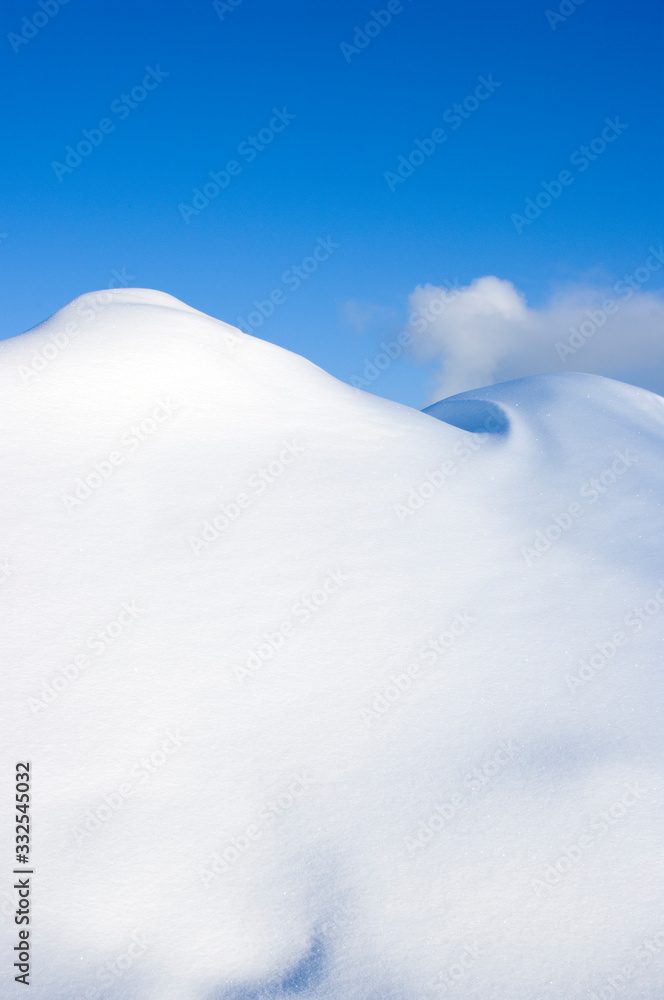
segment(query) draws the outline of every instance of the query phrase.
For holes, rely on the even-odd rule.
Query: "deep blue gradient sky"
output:
[[[537,307],[563,282],[610,283],[641,264],[651,244],[661,243],[661,5],[653,0],[585,1],[553,29],[546,16],[547,4],[528,0],[456,3],[408,0],[364,49],[346,58],[341,47],[386,4],[359,0],[243,1],[220,17],[210,0],[186,3],[69,0],[23,45],[7,38],[40,10],[37,0],[7,0],[1,13],[0,64],[5,95],[0,258],[3,292],[1,336],[13,336],[41,321],[80,293],[109,286],[116,272],[132,285],[160,289],[234,325],[277,288],[286,296],[255,334],[302,354],[346,381],[406,319],[408,297],[418,283],[468,282],[488,273],[513,282]],[[601,134],[607,116],[629,126],[534,223],[519,233],[510,217],[567,166],[574,150]],[[389,369],[373,392],[421,406],[427,368],[403,357]],[[449,136],[408,179],[391,191],[384,174],[439,125]],[[232,159],[242,170],[208,206],[185,222],[179,208]],[[59,180],[52,166],[106,117],[116,126],[82,162]],[[479,75],[501,83],[456,130],[443,120],[444,111],[474,92]],[[281,280],[284,272],[310,255],[319,238],[340,244],[297,289]],[[295,116],[252,161],[237,148],[270,123],[274,108]],[[117,101],[141,84],[148,66],[168,74],[136,107],[120,112]],[[379,306],[371,329],[359,333],[345,315],[349,300]],[[649,282],[650,291],[662,287],[663,267]]]

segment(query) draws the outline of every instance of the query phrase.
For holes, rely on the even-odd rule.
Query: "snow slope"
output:
[[[295,995],[328,1000],[416,1000],[453,995],[461,1000],[555,1000],[616,995],[658,1000],[662,994],[661,766],[660,672],[664,595],[662,528],[664,399],[631,386],[580,373],[537,376],[462,394],[421,413],[344,385],[304,359],[206,316],[161,292],[130,289],[83,295],[36,329],[0,345],[2,448],[3,745],[1,842],[6,872],[12,862],[14,762],[33,762],[34,850],[31,997],[35,1000],[248,1000]],[[2,996],[23,995],[8,957],[17,941],[16,894],[7,875],[1,896]]]

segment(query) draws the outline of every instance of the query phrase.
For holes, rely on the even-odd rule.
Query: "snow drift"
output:
[[[611,997],[621,988],[644,1000],[660,998],[664,929],[658,873],[662,729],[658,709],[664,594],[661,552],[664,400],[646,390],[579,373],[525,378],[443,400],[421,413],[344,385],[302,358],[244,334],[159,292],[128,289],[82,296],[37,328],[1,345],[4,709],[1,839],[6,872],[14,863],[13,782],[15,761],[29,759],[33,773],[33,882],[31,996],[36,1000],[256,1000],[267,997],[511,1000]],[[12,963],[17,896],[7,876],[2,894],[3,996],[22,995]]]

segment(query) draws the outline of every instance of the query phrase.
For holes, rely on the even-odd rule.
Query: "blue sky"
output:
[[[527,1],[455,4],[421,0],[289,2],[192,0],[186,5],[69,0],[9,0],[3,5],[0,62],[4,85],[6,152],[1,164],[0,263],[3,287],[1,337],[14,336],[44,319],[80,293],[121,283],[162,290],[235,325],[273,295],[274,311],[252,332],[303,355],[347,382],[404,329],[410,297],[418,285],[465,287],[485,274],[513,284],[533,310],[546,309],[561,289],[581,289],[588,297],[638,269],[662,241],[661,5],[644,0],[550,4]],[[424,403],[453,336],[446,327],[438,345],[404,350],[366,389],[419,407]],[[640,359],[631,368],[617,348],[602,357],[599,331],[575,367],[624,378],[664,392],[664,379]],[[664,269],[653,257],[642,288],[656,313]],[[205,204],[193,194],[211,182],[212,171],[227,185]],[[573,178],[548,203],[542,182],[553,184],[564,169]],[[523,223],[528,197],[547,207]],[[623,310],[619,338],[632,323],[632,303]],[[617,123],[610,141],[600,139],[608,121]],[[583,169],[583,146],[597,150]],[[532,363],[548,370],[542,353]],[[497,364],[506,375],[522,369]]]

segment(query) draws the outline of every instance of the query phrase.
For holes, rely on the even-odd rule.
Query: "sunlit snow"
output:
[[[2,444],[2,565],[5,761],[1,788],[3,856],[11,862],[14,758],[32,761],[34,784],[33,1000],[248,1000],[295,995],[319,1000],[567,1000],[624,994],[642,1000],[660,1000],[664,927],[661,917],[661,655],[664,615],[663,490],[664,399],[642,389],[587,374],[541,375],[468,392],[420,412],[344,385],[304,359],[207,316],[161,292],[129,289],[83,295],[36,329],[0,345]],[[2,954],[16,944],[15,893],[7,876],[2,891]],[[6,961],[4,997],[21,992]]]

